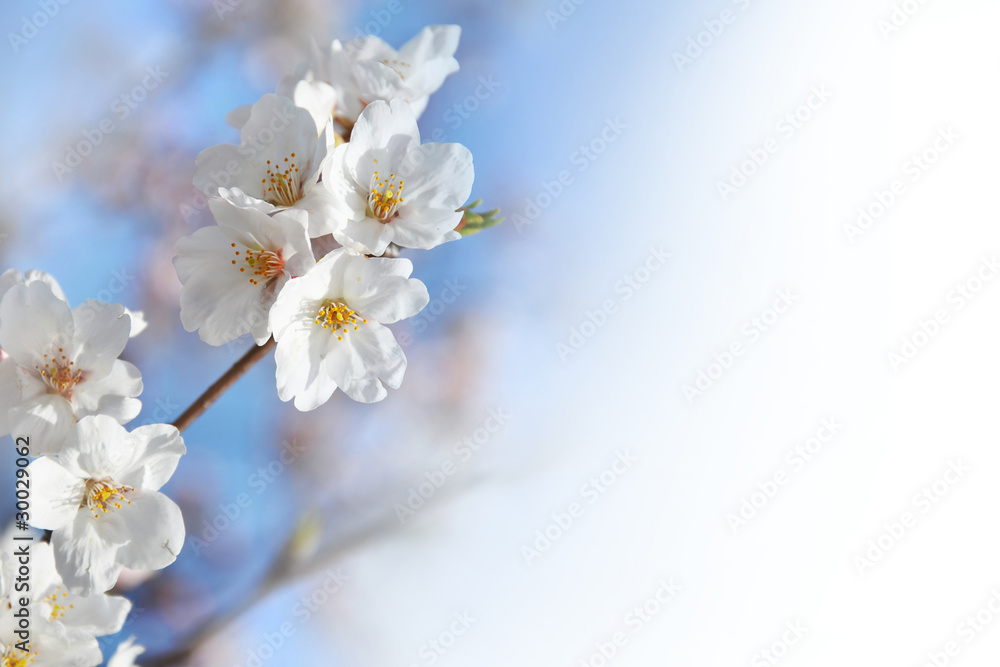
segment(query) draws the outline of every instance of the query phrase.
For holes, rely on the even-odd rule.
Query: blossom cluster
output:
[[[430,301],[424,283],[411,278],[411,261],[396,256],[401,248],[428,249],[456,239],[475,176],[470,151],[456,143],[421,143],[416,119],[448,75],[459,69],[454,56],[460,33],[459,26],[429,26],[398,51],[373,36],[343,44],[337,39],[325,50],[313,45],[305,62],[251,106],[234,109],[226,119],[240,130],[240,144],[213,145],[197,157],[194,185],[206,195],[215,223],[177,241],[175,265],[181,284],[181,323],[210,345],[224,345],[249,332],[259,346],[276,341],[277,389],[280,398],[307,412],[325,403],[337,389],[358,402],[376,402],[401,385],[407,358],[385,325],[415,315]]]
[[[49,541],[0,552],[0,661],[4,665],[98,665],[102,660],[96,637],[120,631],[131,606],[127,599],[107,594],[124,568],[153,571],[173,563],[185,539],[185,528],[179,507],[158,490],[169,480],[186,448],[177,429],[161,423],[128,430],[123,426],[139,414],[142,381],[138,368],[119,358],[129,338],[142,332],[143,317],[119,305],[90,300],[72,309],[54,277],[32,270],[23,275],[11,269],[0,275],[0,436],[14,434],[17,455],[34,458],[19,481],[28,492],[16,519],[52,533]],[[122,651],[142,650],[129,644]]]
[[[205,195],[215,223],[177,241],[174,263],[180,284],[181,323],[205,342],[218,347],[249,333],[258,346],[275,345],[277,396],[305,412],[324,404],[338,389],[357,402],[376,403],[401,384],[408,361],[387,325],[417,314],[430,300],[410,261],[397,256],[402,249],[430,249],[497,222],[495,212],[476,214],[468,204],[474,177],[471,153],[462,144],[421,143],[417,122],[430,97],[459,66],[454,57],[461,30],[456,26],[429,26],[397,51],[376,37],[310,48],[306,60],[256,103],[230,111],[226,120],[240,131],[240,143],[216,145],[198,154],[193,182]],[[96,637],[120,632],[132,603],[111,593],[123,570],[159,570],[175,561],[186,533],[181,510],[160,489],[169,481],[186,449],[177,427],[161,423],[126,429],[141,410],[142,374],[121,357],[128,340],[146,327],[142,315],[118,305],[91,300],[72,308],[54,277],[33,270],[23,274],[12,269],[0,275],[0,437],[14,435],[18,455],[33,459],[25,470],[31,498],[16,518],[52,534],[27,552],[23,546],[0,548],[0,663],[5,667],[95,666],[103,660]],[[129,667],[144,649],[129,640],[121,644],[109,665]],[[30,619],[30,639],[16,632],[22,607]]]

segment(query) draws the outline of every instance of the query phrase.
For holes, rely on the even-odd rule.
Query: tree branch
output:
[[[275,345],[275,341],[272,336],[262,345],[253,347],[242,357],[222,376],[201,395],[173,424],[178,430],[183,432],[188,427],[199,417],[227,390],[249,370],[253,365],[267,354]]]

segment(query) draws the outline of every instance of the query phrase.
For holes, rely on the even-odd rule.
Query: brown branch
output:
[[[253,365],[267,354],[275,345],[275,341],[272,336],[262,345],[253,347],[242,357],[223,375],[200,396],[173,424],[178,430],[183,432],[227,390],[249,370]]]

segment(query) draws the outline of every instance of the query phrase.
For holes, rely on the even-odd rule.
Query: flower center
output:
[[[48,383],[52,390],[68,400],[72,398],[73,390],[78,383],[83,380],[83,372],[75,367],[75,362],[68,360],[63,348],[58,348],[58,353],[51,356],[47,354],[44,355],[44,366],[35,368],[43,379]]]
[[[52,611],[50,617],[51,620],[58,620],[64,617],[67,609],[73,609],[74,605],[70,604],[66,606],[61,605],[58,603],[60,599],[68,597],[68,592],[61,590],[63,586],[57,586],[57,590],[45,598],[52,608]]]
[[[264,187],[264,200],[276,206],[291,207],[301,198],[301,184],[299,180],[299,170],[295,162],[291,161],[297,156],[292,152],[289,157],[284,158],[283,162],[272,163],[271,160],[267,160],[266,177],[261,180]]]
[[[384,59],[380,61],[380,62],[394,70],[399,75],[401,80],[405,80],[411,64],[406,62],[395,59],[392,60]]]
[[[370,185],[370,193],[368,199],[368,206],[371,217],[376,217],[381,223],[389,223],[397,214],[397,208],[405,201],[402,195],[404,187],[404,181],[395,182],[396,174],[390,174],[388,179],[381,178],[379,171],[375,171],[372,177]]]
[[[267,282],[281,274],[284,268],[284,262],[281,251],[261,250],[254,251],[246,248],[243,252],[236,250],[235,254],[238,258],[231,261],[234,266],[239,264],[239,258],[247,265],[239,267],[240,273],[247,273],[248,268],[252,276],[258,277],[250,277],[249,282],[254,285],[260,284],[256,278],[262,278]],[[231,247],[236,248],[236,243],[231,243]]]
[[[0,667],[25,667],[34,661],[38,652],[30,653],[25,653],[12,645],[7,647],[0,656]]]
[[[117,485],[107,480],[92,480],[87,481],[84,499],[80,507],[87,507],[93,514],[94,518],[99,518],[102,514],[106,514],[111,508],[122,509],[122,502],[131,505],[125,494],[135,490],[127,485]]]
[[[324,301],[315,318],[315,323],[337,335],[338,340],[343,340],[343,334],[350,330],[358,330],[360,324],[368,324],[367,320],[360,317],[356,312],[340,301],[327,300]]]

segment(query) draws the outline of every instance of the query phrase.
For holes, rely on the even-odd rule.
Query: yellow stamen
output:
[[[360,324],[367,324],[368,320],[363,318],[341,301],[331,300],[325,300],[319,310],[315,319],[315,324],[319,325],[333,333],[338,334],[338,340],[343,340],[343,335],[350,330],[358,330]]]

